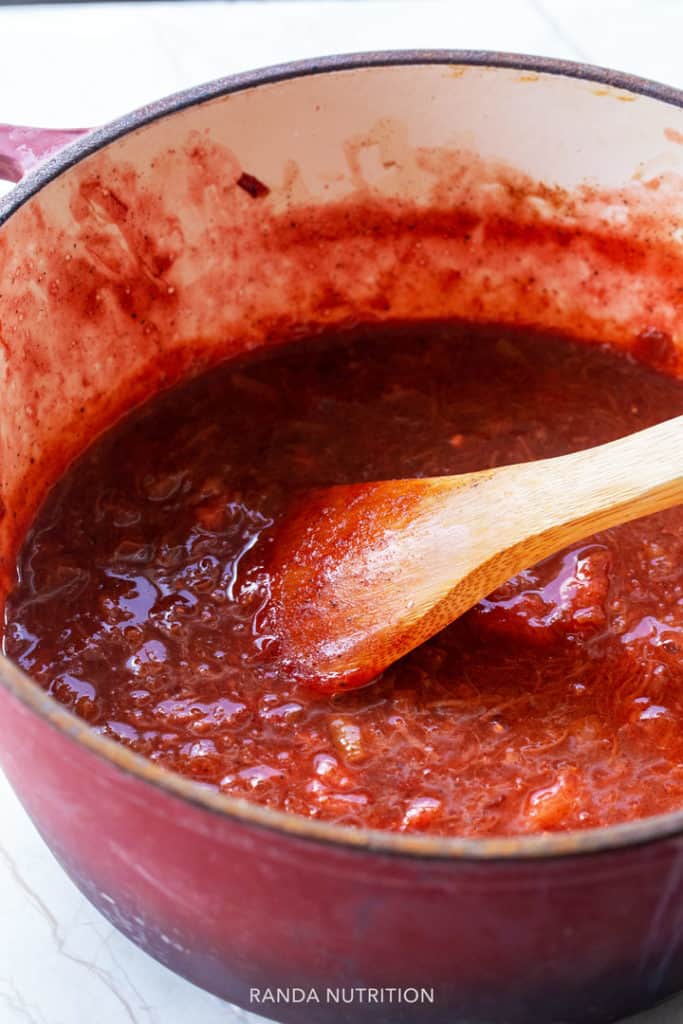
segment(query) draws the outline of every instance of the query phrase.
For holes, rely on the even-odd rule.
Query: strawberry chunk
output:
[[[606,548],[596,545],[569,550],[517,575],[478,604],[469,614],[470,623],[482,632],[538,646],[550,645],[559,641],[584,639],[605,627],[611,556]]]

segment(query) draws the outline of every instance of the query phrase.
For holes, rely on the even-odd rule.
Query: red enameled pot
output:
[[[236,76],[177,95],[86,135],[0,128],[0,174],[20,182],[0,205],[0,598],[11,584],[17,544],[48,487],[87,442],[131,406],[181,378],[244,350],[340,323],[454,317],[534,325],[633,350],[672,373],[683,372],[683,94],[659,85],[592,67],[511,55],[430,51],[331,58]],[[683,812],[606,829],[493,840],[444,839],[347,829],[231,799],[165,771],[89,729],[5,659],[0,660],[0,756],[8,776],[49,847],[82,891],[122,931],[167,966],[226,999],[286,1022],[602,1022],[647,1006],[683,987]],[[263,991],[295,987],[318,995],[320,1002],[265,1002]],[[381,1003],[359,992],[351,1005],[326,994],[339,989],[385,989]],[[393,1002],[388,989],[433,989],[433,1000]]]

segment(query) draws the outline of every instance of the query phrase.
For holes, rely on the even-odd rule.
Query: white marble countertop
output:
[[[159,96],[231,72],[314,55],[372,49],[444,47],[519,51],[580,60],[615,67],[683,87],[683,2],[677,0],[387,0],[254,0],[247,2],[120,4],[0,7],[0,121],[58,127],[97,125]],[[75,890],[41,841],[0,774],[0,1024],[246,1024],[260,1019],[227,1005],[186,983],[145,955],[110,926]],[[639,1024],[679,1024],[683,1019],[683,997],[638,1018]]]

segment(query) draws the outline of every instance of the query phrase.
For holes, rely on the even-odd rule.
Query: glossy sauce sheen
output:
[[[397,477],[451,474],[561,454],[604,442],[683,412],[683,385],[630,360],[593,346],[493,329],[434,325],[357,330],[225,365],[149,404],[97,442],[53,490],[26,541],[18,562],[18,581],[8,603],[4,650],[59,700],[108,735],[160,764],[226,792],[290,811],[352,825],[469,836],[525,833],[614,823],[683,806],[683,510],[676,509],[597,535],[521,574],[458,621],[360,691],[326,698],[282,677],[276,640],[268,631],[268,552],[274,526],[298,492],[314,486]]]

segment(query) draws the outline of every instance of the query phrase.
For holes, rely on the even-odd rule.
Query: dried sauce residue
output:
[[[266,196],[270,193],[270,188],[259,179],[250,173],[243,172],[238,179],[236,183],[238,187],[242,188],[246,192],[253,198],[262,198]]]
[[[664,130],[664,135],[668,140],[678,144],[683,144],[683,133],[680,132],[670,127],[669,127]]]
[[[3,284],[0,332],[8,361],[8,382],[3,397],[2,497],[16,518],[16,531],[0,533],[0,579],[8,580],[14,547],[48,484],[92,436],[141,399],[186,374],[244,350],[346,322],[451,318],[540,326],[580,338],[606,341],[661,366],[663,349],[652,331],[677,343],[682,331],[679,283],[683,276],[681,189],[677,180],[663,177],[656,192],[640,181],[610,192],[586,186],[570,192],[539,182],[512,168],[463,151],[414,150],[408,160],[385,157],[376,164],[374,182],[322,206],[303,198],[307,190],[271,189],[242,170],[234,153],[202,133],[190,132],[184,144],[161,150],[140,171],[105,150],[79,165],[18,210],[0,232],[0,280]],[[681,369],[677,346],[665,360],[670,373]],[[56,204],[48,201],[52,189],[62,190]]]

